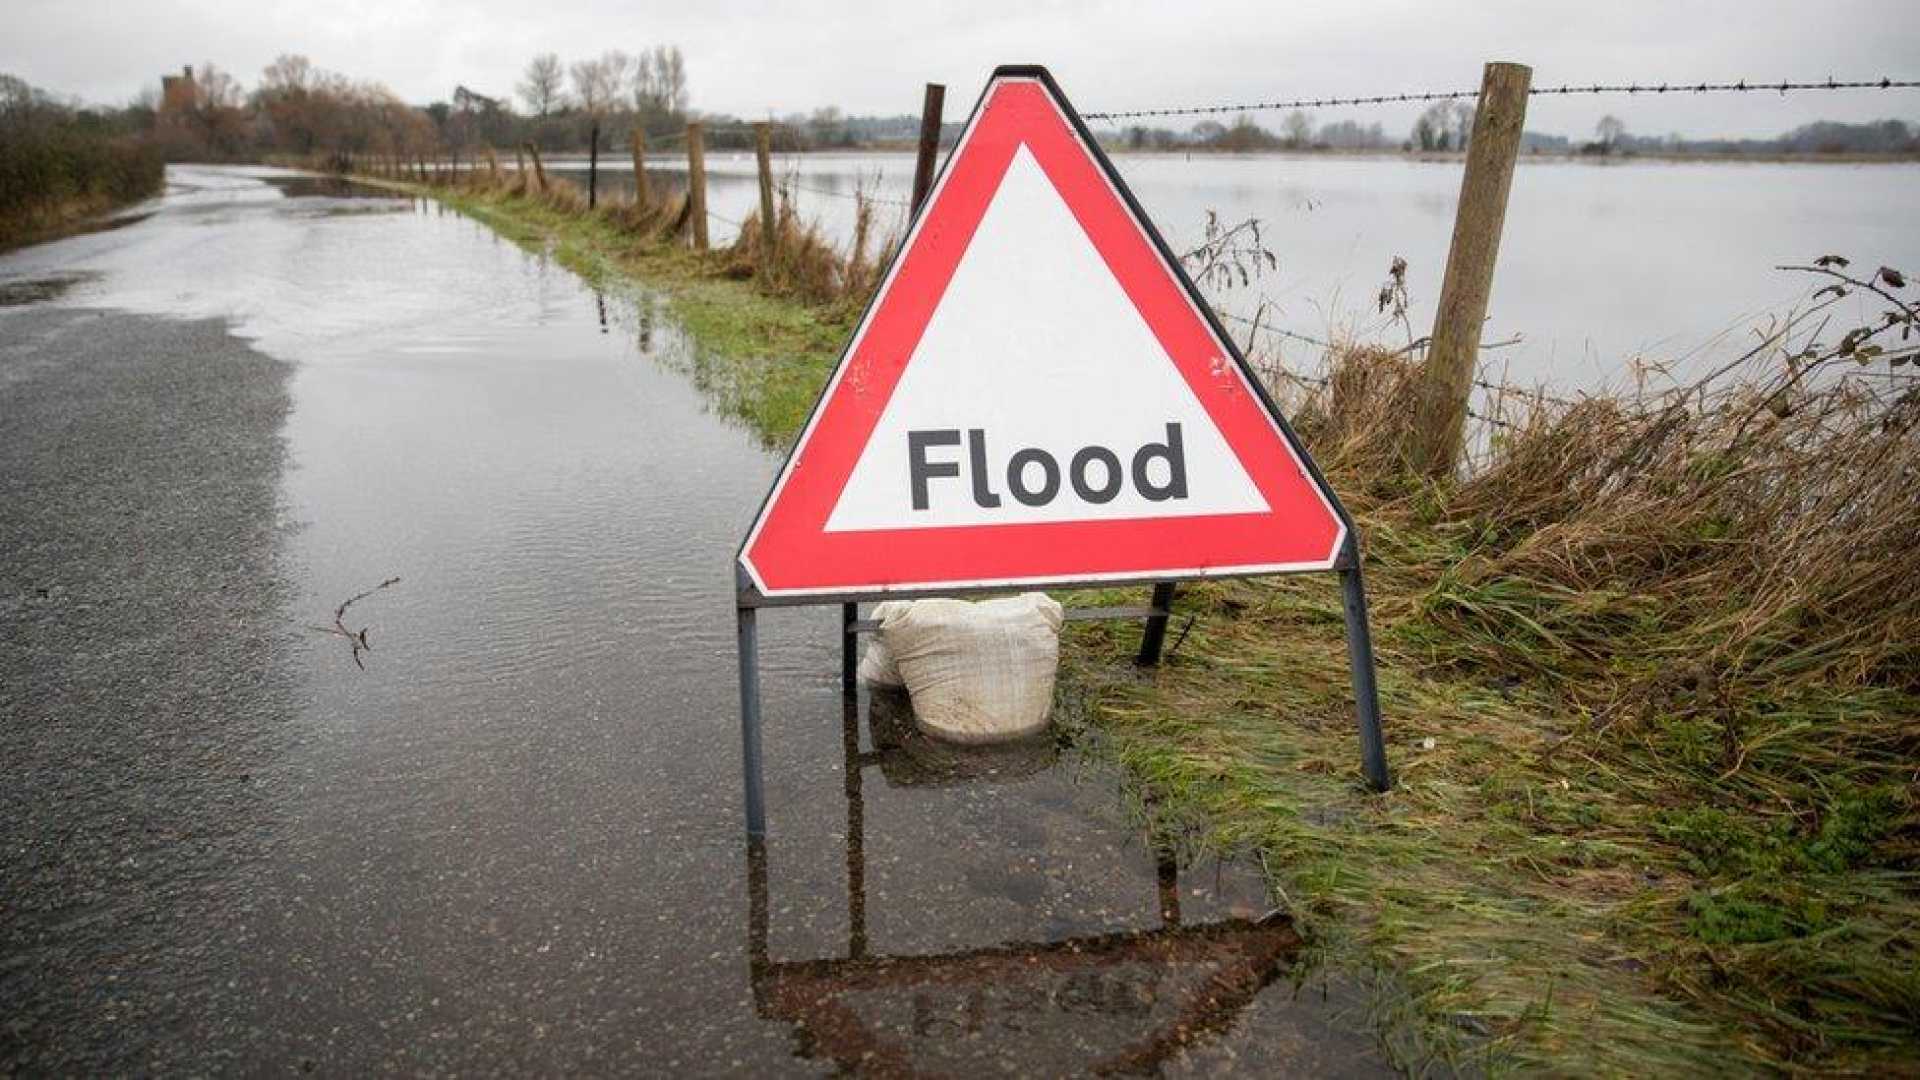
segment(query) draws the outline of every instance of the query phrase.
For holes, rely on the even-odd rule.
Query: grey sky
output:
[[[508,94],[529,55],[551,49],[567,59],[676,42],[686,53],[695,107],[750,116],[836,105],[855,113],[916,112],[922,82],[947,83],[950,116],[970,103],[985,75],[999,62],[1048,64],[1081,111],[1257,99],[1473,87],[1484,59],[1512,59],[1532,64],[1537,82],[1920,76],[1920,0],[1494,0],[1479,3],[1360,0],[1307,4],[1252,0],[1147,4],[982,0],[970,3],[772,3],[737,0],[661,3],[606,0],[321,0],[290,4],[247,0],[1,0],[0,70],[91,101],[122,102],[183,64],[212,60],[250,86],[278,52],[303,52],[321,67],[382,82],[416,103],[446,98],[457,82],[495,95]],[[1535,130],[1584,136],[1603,113],[1613,112],[1639,133],[1769,135],[1814,118],[1920,120],[1920,90],[1788,95],[1535,100],[1528,123]],[[1406,131],[1415,108],[1319,110],[1315,119],[1379,120],[1395,135]]]

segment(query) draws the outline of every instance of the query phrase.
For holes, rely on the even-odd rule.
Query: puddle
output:
[[[408,196],[385,189],[331,176],[305,175],[273,175],[260,177],[288,199],[307,198],[363,199],[408,202]]]
[[[99,279],[99,273],[83,272],[70,272],[29,279],[0,280],[0,307],[20,306],[56,300],[65,295],[77,285]]]
[[[1128,915],[1134,927],[930,951],[877,949],[868,926],[878,899],[868,888],[867,834],[890,823],[868,824],[868,774],[878,772],[888,788],[912,789],[1083,766],[1049,738],[993,748],[943,746],[914,732],[909,705],[897,691],[868,696],[867,723],[875,748],[862,751],[859,696],[843,699],[845,943],[829,954],[789,955],[772,943],[770,910],[790,910],[763,845],[747,844],[749,982],[757,1015],[793,1026],[797,1054],[856,1075],[1158,1075],[1244,1071],[1322,1076],[1374,1076],[1386,1072],[1350,1019],[1364,1014],[1357,990],[1306,1005],[1286,1000],[1289,983],[1306,977],[1299,960],[1303,941],[1287,918],[1266,907],[1264,886],[1251,868],[1228,862],[1184,874],[1170,853],[1154,859],[1154,891],[1131,913],[1085,911],[1071,895],[1055,899],[1065,923],[1085,927]],[[922,851],[921,859],[938,863],[940,851]],[[924,904],[924,898],[893,896],[890,900]]]

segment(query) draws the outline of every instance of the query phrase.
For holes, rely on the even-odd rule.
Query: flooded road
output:
[[[1296,980],[1296,938],[1246,869],[1158,858],[1123,809],[1116,778],[1052,743],[982,760],[918,741],[891,700],[842,699],[833,609],[767,613],[762,632],[770,843],[750,858],[739,803],[730,556],[779,461],[713,414],[684,375],[690,345],[647,298],[598,296],[566,271],[432,205],[314,185],[260,170],[181,168],[144,221],[0,257],[0,750],[8,764],[0,809],[1,1071],[582,1072],[648,1074],[978,1073],[1375,1074],[1385,1069],[1354,996]],[[364,653],[334,630],[367,631]]]

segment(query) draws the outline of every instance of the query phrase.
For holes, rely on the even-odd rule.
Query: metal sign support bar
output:
[[[1371,789],[1383,793],[1392,786],[1386,759],[1367,606],[1357,547],[1350,538],[1339,560],[1352,684],[1356,703],[1363,771]],[[742,569],[736,566],[738,645],[744,799],[749,838],[764,839],[766,831],[762,743],[762,711],[757,661],[758,641],[756,612],[765,602]],[[1157,582],[1151,604],[1144,608],[1081,609],[1069,612],[1069,621],[1121,618],[1145,618],[1145,628],[1137,663],[1147,667],[1159,664],[1176,583]],[[828,596],[813,603],[841,603],[842,689],[856,689],[856,635],[877,630],[877,623],[859,619],[858,602]]]
[[[1377,792],[1389,791],[1391,779],[1386,759],[1377,688],[1374,655],[1359,554],[1350,533],[1339,571],[1343,588],[1343,601],[1352,685],[1357,709],[1363,769],[1371,787]]]
[[[762,720],[757,655],[756,608],[743,605],[737,608],[737,633],[741,706],[741,727],[745,809],[749,838],[760,839],[766,836],[762,755]]]

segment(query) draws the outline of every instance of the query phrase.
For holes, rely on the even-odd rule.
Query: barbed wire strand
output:
[[[909,207],[909,202],[905,200],[864,193],[845,192],[819,187],[804,183],[789,177],[783,183],[794,188],[815,194],[849,200],[862,200],[872,203],[903,208]]]
[[[1329,350],[1342,347],[1336,343],[1285,329],[1234,313],[1215,312],[1220,318],[1252,327],[1256,333],[1263,333]],[[1566,406],[1577,404],[1575,400],[1546,393],[1543,389],[1529,388],[1507,383],[1500,383],[1476,378],[1471,381],[1474,386],[1496,394],[1542,400],[1551,403]],[[1297,374],[1274,367],[1274,374],[1317,386],[1326,386],[1326,380]],[[1479,348],[1484,351],[1508,347],[1522,343],[1523,338],[1515,337],[1493,342],[1483,342]],[[1404,355],[1429,346],[1429,339],[1423,338],[1395,351],[1393,355]]]
[[[1530,86],[1529,96],[1550,96],[1588,94],[1689,94],[1742,92],[1769,92],[1912,89],[1920,86],[1920,80],[1896,80],[1884,76],[1876,80],[1827,80],[1820,82],[1775,81],[1695,82],[1561,84],[1557,86]],[[1478,98],[1479,90],[1448,91],[1313,98],[1199,106],[1142,109],[1082,113],[1082,118],[1089,121],[1218,114],[1291,109],[1429,102]]]

